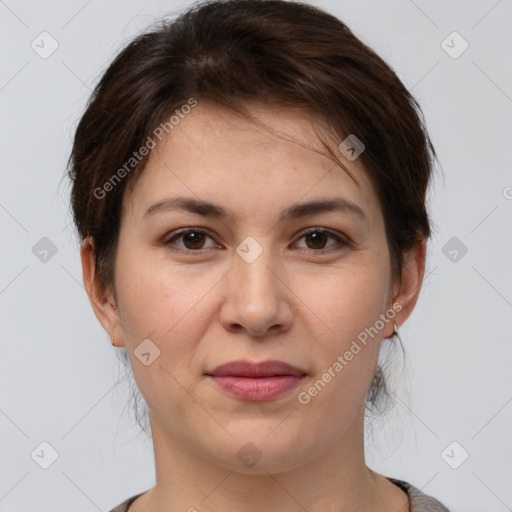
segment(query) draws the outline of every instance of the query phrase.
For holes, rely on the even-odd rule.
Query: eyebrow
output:
[[[225,220],[235,217],[221,206],[204,200],[200,200],[186,197],[176,197],[174,198],[166,198],[150,206],[144,214],[144,218],[148,218],[158,213],[162,213],[175,210],[184,210],[198,215]],[[318,200],[294,204],[285,209],[281,214],[279,220],[282,221],[301,218],[316,214],[333,211],[340,211],[352,214],[364,221],[368,220],[366,214],[358,205],[343,198],[334,198],[332,199]]]

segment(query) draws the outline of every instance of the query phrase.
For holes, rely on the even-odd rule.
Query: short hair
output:
[[[92,237],[94,245],[98,278],[104,289],[113,288],[114,265],[122,216],[122,203],[125,190],[144,169],[148,156],[134,158],[134,154],[153,137],[155,129],[184,105],[207,100],[232,111],[250,117],[247,108],[251,101],[303,108],[314,113],[339,143],[354,134],[366,147],[358,157],[375,187],[383,214],[393,276],[400,278],[404,254],[423,238],[428,239],[431,232],[426,196],[436,154],[427,132],[420,106],[387,63],[353,34],[341,20],[319,8],[305,3],[280,0],[216,0],[197,3],[173,20],[162,19],[155,27],[132,40],[113,60],[95,88],[77,128],[68,165],[68,175],[72,181],[71,202],[75,224],[81,239]],[[382,373],[378,367],[367,397],[373,405],[384,386]],[[347,171],[338,148],[328,141],[322,141],[326,153]]]

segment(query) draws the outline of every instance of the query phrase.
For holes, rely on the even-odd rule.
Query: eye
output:
[[[331,248],[341,244],[342,247],[350,245],[349,243],[339,236],[330,231],[323,229],[317,228],[313,228],[302,234],[300,239],[304,238],[307,246],[306,249],[317,252],[325,249],[329,250],[325,252],[330,252]],[[325,247],[326,244],[329,238],[333,239],[336,243],[330,245],[332,246]]]
[[[208,248],[209,247],[204,247],[205,239],[208,238],[213,239],[206,231],[199,229],[190,229],[184,229],[178,232],[164,243],[167,246],[175,246],[177,248],[171,247],[172,250],[196,251]],[[176,241],[182,239],[182,245],[176,243]]]
[[[172,250],[191,253],[200,251],[204,249],[219,247],[214,241],[212,236],[202,229],[196,228],[181,229],[170,238],[163,243]],[[298,247],[313,252],[329,252],[342,249],[342,248],[351,244],[334,233],[328,230],[319,228],[312,228],[302,234],[299,240],[304,239],[306,242],[306,247]],[[205,240],[210,239],[213,243],[209,246],[205,246]],[[329,239],[334,240],[335,243],[326,246]]]

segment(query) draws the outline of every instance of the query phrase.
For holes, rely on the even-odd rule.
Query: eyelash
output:
[[[300,248],[310,253],[316,253],[327,254],[333,252],[339,251],[346,247],[352,245],[348,240],[344,239],[333,232],[322,228],[309,228],[307,231],[303,232],[299,238],[300,239],[310,234],[315,233],[324,234],[335,239],[339,243],[334,246],[318,249]],[[208,249],[191,249],[181,248],[174,245],[174,241],[190,233],[195,233],[208,236],[213,239],[213,236],[203,229],[187,228],[179,231],[166,241],[164,241],[164,245],[173,251],[178,252],[191,254],[194,253],[200,253]]]

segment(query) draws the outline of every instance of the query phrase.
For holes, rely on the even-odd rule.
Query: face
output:
[[[385,321],[397,290],[393,281],[383,217],[374,186],[357,160],[346,163],[357,183],[331,159],[309,148],[322,149],[315,133],[315,120],[302,111],[252,104],[252,112],[267,125],[293,140],[288,140],[204,101],[191,111],[152,152],[150,160],[132,190],[126,190],[115,272],[117,298],[115,333],[117,344],[126,346],[137,384],[150,409],[153,428],[199,457],[227,469],[246,472],[283,471],[300,466],[330,450],[350,435],[359,436],[366,395],[375,369],[381,338],[392,335],[393,320]],[[222,378],[209,376],[219,365],[236,361],[259,363],[267,360],[286,362],[300,370],[302,377],[271,377],[252,386],[235,377]],[[254,469],[246,468],[237,454],[242,448],[262,455]],[[339,200],[338,208],[290,208],[305,203]],[[186,207],[164,202],[178,198],[191,200]],[[216,207],[193,208],[192,201],[208,202]]]

